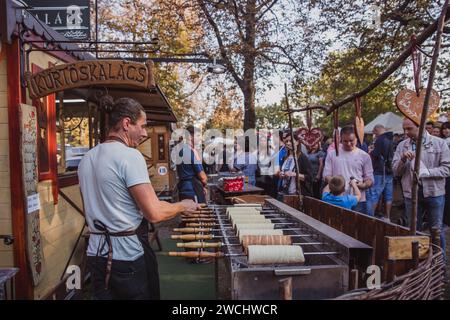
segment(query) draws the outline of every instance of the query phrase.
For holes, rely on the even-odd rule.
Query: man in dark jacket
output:
[[[376,138],[374,148],[370,153],[372,164],[374,171],[374,184],[368,191],[368,203],[367,207],[371,214],[373,216],[379,200],[382,194],[385,204],[385,217],[389,219],[392,205],[393,195],[393,176],[392,169],[393,147],[393,132],[386,132],[385,126],[378,124],[374,127],[373,132]]]

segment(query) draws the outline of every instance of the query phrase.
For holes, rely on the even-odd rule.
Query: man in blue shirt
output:
[[[190,126],[186,129],[189,132],[188,141],[182,145],[179,155],[183,161],[176,166],[179,180],[178,187],[178,191],[180,200],[187,199],[191,199],[199,203],[206,203],[206,193],[207,177],[203,169],[202,162],[200,157],[194,148],[194,126]]]
[[[370,153],[374,172],[374,183],[367,193],[367,209],[372,217],[373,216],[376,208],[381,196],[382,196],[385,203],[385,218],[389,218],[393,199],[393,181],[392,162],[394,153],[393,148],[393,132],[386,132],[385,126],[378,124],[374,127],[373,132],[376,137],[374,148]]]
[[[325,187],[323,191],[322,200],[328,203],[350,210],[357,205],[361,197],[361,193],[357,185],[357,181],[354,178],[350,180],[350,184],[353,190],[354,195],[345,194],[345,180],[343,176],[337,175],[339,176],[334,176],[330,179],[329,184]]]

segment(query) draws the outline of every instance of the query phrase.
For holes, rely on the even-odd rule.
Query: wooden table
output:
[[[230,200],[230,198],[238,196],[254,194],[262,194],[264,191],[264,189],[254,186],[245,183],[242,191],[232,191],[228,192],[223,189],[223,186],[220,185],[216,186],[218,193],[217,191],[218,196],[217,199],[215,199],[218,204],[232,204]]]

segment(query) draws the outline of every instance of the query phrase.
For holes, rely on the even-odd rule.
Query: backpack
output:
[[[389,145],[388,149],[388,153],[386,159],[384,159],[385,163],[385,174],[390,175],[392,175],[393,174],[392,165],[394,153],[393,141],[389,140],[388,141]]]

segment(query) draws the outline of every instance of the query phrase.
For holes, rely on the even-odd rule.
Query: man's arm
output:
[[[377,139],[374,144],[374,148],[370,154],[376,161],[382,153],[382,152],[384,145],[381,140],[382,139]]]
[[[434,168],[429,169],[429,175],[424,178],[445,178],[450,176],[450,151],[445,141],[442,145],[442,150],[441,155],[439,161],[439,166]]]
[[[323,173],[323,177],[326,183],[328,184],[333,175],[332,170],[332,155],[330,154],[329,153],[326,157]]]
[[[207,176],[206,174],[203,170],[199,172],[198,171],[197,176],[203,185],[205,187],[207,184]]]
[[[403,143],[401,146],[400,143],[397,147],[393,157],[392,166],[393,172],[395,176],[402,176],[409,165],[409,162],[407,158],[403,153]]]
[[[365,160],[363,164],[363,182],[358,182],[357,185],[360,190],[364,190],[370,188],[373,184],[373,169],[372,162],[370,157],[367,153],[366,155],[367,155]]]
[[[197,204],[191,200],[184,200],[173,204],[159,200],[150,182],[136,185],[129,188],[130,192],[144,216],[149,222],[155,223],[171,219],[181,212],[192,212],[199,208]]]
[[[354,193],[354,195],[357,199],[358,203],[360,201],[361,197],[361,193],[359,188],[358,185],[354,179],[352,179],[351,181],[350,179],[350,184],[353,189]]]
[[[324,160],[321,156],[319,159],[319,167],[317,175],[315,178],[318,180],[320,180],[320,177],[322,177],[322,173],[324,168]]]

